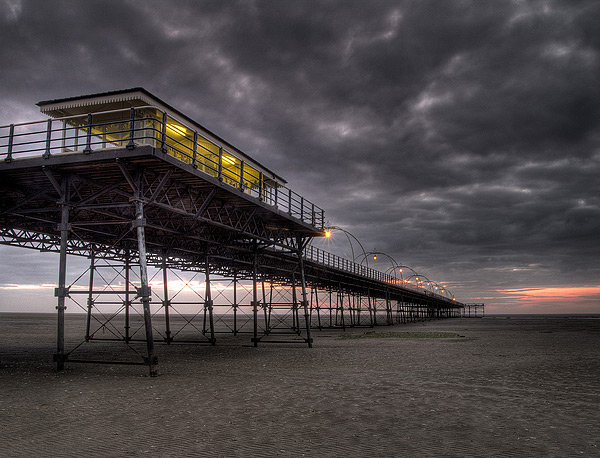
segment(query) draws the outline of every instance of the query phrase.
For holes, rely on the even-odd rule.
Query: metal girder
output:
[[[172,236],[174,245],[185,239],[196,239],[211,243],[245,246],[248,240],[260,240],[264,245],[276,244],[288,248],[290,239],[286,232],[267,229],[268,223],[261,220],[257,207],[239,208],[229,204],[223,199],[215,198],[216,188],[196,189],[179,185],[171,176],[172,172],[168,171],[159,178],[143,169],[131,172],[122,161],[115,163],[122,174],[119,178],[105,181],[91,180],[74,173],[64,174],[68,178],[71,195],[70,205],[73,209],[72,222],[74,229],[81,232],[81,239],[93,241],[101,236],[103,243],[117,244],[122,242],[127,229],[123,229],[133,217],[133,201],[139,185],[139,199],[144,203],[150,231],[149,240],[151,246],[153,234],[162,239],[160,244],[169,243],[165,240]],[[4,227],[19,227],[23,229],[45,233],[53,233],[51,227],[56,224],[59,208],[56,204],[62,199],[56,187],[58,173],[47,168],[44,171],[55,191],[37,190],[30,196],[13,195],[11,208],[3,209]]]

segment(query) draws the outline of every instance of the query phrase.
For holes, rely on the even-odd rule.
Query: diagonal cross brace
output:
[[[61,199],[64,199],[65,195],[63,189],[54,176],[50,170],[44,166],[42,169],[44,173],[47,177],[52,185],[59,195]]]
[[[197,212],[195,216],[197,218],[201,217],[202,215],[206,210],[212,201],[216,193],[216,188],[213,188],[202,204],[200,208]]]
[[[134,192],[135,193],[139,192],[138,191],[138,187],[135,182],[131,175],[122,162],[117,158],[116,162],[119,168],[130,186]]]
[[[155,190],[149,199],[149,202],[153,202],[158,196],[158,195],[168,181],[171,176],[173,172],[172,170],[168,170],[163,177]]]

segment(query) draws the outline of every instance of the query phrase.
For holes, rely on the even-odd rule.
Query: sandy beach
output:
[[[413,456],[445,457],[486,456],[543,457],[600,456],[600,319],[577,317],[505,317],[463,318],[352,330],[327,329],[314,331],[314,349],[302,345],[262,344],[253,349],[249,336],[219,335],[217,345],[157,344],[160,377],[149,378],[145,366],[67,364],[65,372],[57,373],[52,359],[55,343],[55,318],[51,315],[1,314],[0,319],[0,454],[3,458],[37,456],[67,457],[208,456],[372,457]],[[123,343],[102,344],[101,352],[120,355]],[[364,338],[341,338],[347,334],[373,333],[386,333]],[[84,332],[84,326],[75,326],[68,337],[74,340]]]

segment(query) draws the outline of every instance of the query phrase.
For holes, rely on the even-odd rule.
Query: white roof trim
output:
[[[95,97],[59,102],[41,106],[40,111],[44,113],[55,110],[61,110],[108,103],[135,100],[141,100],[148,105],[160,105],[157,100],[153,100],[145,94],[139,91],[129,93],[112,95]]]

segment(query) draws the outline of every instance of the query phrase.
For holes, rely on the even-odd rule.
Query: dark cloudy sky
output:
[[[323,207],[331,224],[341,226],[359,238],[367,251],[382,251],[451,289],[460,301],[487,303],[490,312],[600,312],[600,58],[600,3],[596,1],[379,1],[375,0],[303,1],[32,1],[0,0],[0,124],[40,119],[36,101],[141,86],[210,129],[287,179],[291,188]],[[9,285],[56,280],[56,261],[31,252],[0,247],[0,308],[8,308]],[[380,257],[382,271],[388,267]]]

